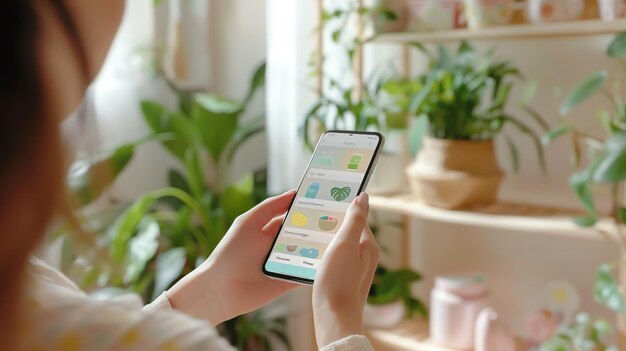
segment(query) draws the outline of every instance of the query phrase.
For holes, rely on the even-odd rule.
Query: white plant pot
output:
[[[364,326],[372,328],[379,328],[383,329],[387,328],[391,328],[399,324],[403,319],[406,313],[406,308],[404,304],[401,300],[399,300],[389,304],[377,305],[366,304],[364,310]]]

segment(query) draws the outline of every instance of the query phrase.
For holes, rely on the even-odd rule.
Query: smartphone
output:
[[[328,246],[341,226],[346,213],[353,199],[364,190],[374,168],[384,141],[383,136],[378,132],[328,131],[321,136],[280,229],[272,247],[263,264],[262,270],[264,274],[272,278],[307,284],[313,284],[318,266]]]

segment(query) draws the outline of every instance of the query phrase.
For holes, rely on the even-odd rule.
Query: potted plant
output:
[[[618,351],[615,347],[608,346],[607,340],[611,335],[613,331],[610,323],[604,320],[592,320],[589,315],[580,312],[576,317],[575,322],[556,333],[554,337],[540,345],[539,351]]]
[[[230,172],[233,157],[241,146],[252,136],[264,130],[264,118],[245,121],[243,117],[249,102],[256,92],[264,86],[265,68],[263,63],[254,73],[247,97],[241,102],[201,92],[181,90],[169,82],[179,98],[179,110],[172,111],[154,101],[142,101],[141,108],[144,118],[152,133],[139,141],[122,145],[111,150],[77,160],[71,167],[68,182],[79,211],[55,234],[63,240],[63,270],[86,290],[95,291],[108,286],[99,296],[104,297],[125,292],[136,292],[149,301],[157,296],[204,261],[213,251],[236,217],[266,198],[265,170],[251,172],[238,181],[231,181]],[[179,161],[179,167],[168,172],[169,185],[146,193],[130,204],[114,203],[110,209],[90,208],[89,205],[102,196],[131,161],[136,149],[147,142],[158,142]],[[269,334],[288,345],[284,333],[284,317],[273,318],[257,313],[249,316],[240,316],[219,326],[222,333],[241,350],[269,350]]]
[[[420,300],[413,297],[411,290],[411,285],[416,282],[422,279],[421,275],[417,272],[407,268],[392,270],[379,265],[376,270],[372,286],[371,286],[367,302],[364,313],[364,322],[368,327],[383,328],[387,328],[392,327],[399,323],[404,317],[411,317],[416,313],[425,318],[427,317],[427,311],[425,306]]]
[[[620,247],[620,254],[615,263],[601,265],[597,272],[595,286],[595,300],[617,313],[618,350],[626,349],[626,301],[624,295],[626,291],[626,232],[623,227],[626,222],[626,199],[624,195],[624,181],[626,181],[626,105],[619,89],[618,78],[613,85],[613,92],[606,89],[608,76],[607,71],[598,71],[579,84],[565,99],[560,109],[562,123],[544,136],[543,140],[546,144],[565,135],[570,135],[572,139],[574,160],[577,170],[569,179],[570,186],[587,212],[587,215],[574,218],[578,226],[593,227],[603,215],[598,209],[594,192],[599,187],[608,190],[611,206],[609,217],[613,236],[607,234],[606,229],[598,229],[599,233]],[[605,135],[600,137],[590,134],[588,127],[583,129],[575,124],[569,113],[573,108],[598,92],[610,101],[611,109],[601,109],[597,116],[598,123],[604,130]],[[626,61],[626,31],[616,36],[607,49],[607,55],[623,65]]]
[[[368,193],[394,193],[406,189],[406,178],[401,170],[405,167],[406,150],[404,136],[408,119],[408,114],[393,110],[394,106],[384,95],[384,87],[391,78],[384,78],[377,74],[372,74],[364,83],[362,87],[341,77],[336,78],[328,75],[324,78],[328,84],[317,100],[306,114],[302,129],[302,135],[305,146],[312,151],[315,142],[323,132],[329,129],[374,130],[381,131],[386,138],[380,158],[368,185]],[[346,58],[345,66],[351,67],[361,45],[374,37],[363,38],[353,31],[346,29],[356,15],[362,19],[364,27],[376,27],[377,19],[382,23],[388,23],[397,19],[395,10],[397,6],[386,7],[396,3],[395,1],[381,1],[371,6],[363,6],[353,0],[348,2],[334,4],[338,9],[324,11],[321,25],[317,30],[322,31],[326,28],[331,30],[330,39],[346,56],[336,55],[340,59]],[[362,72],[353,72],[355,77]],[[320,72],[313,72],[316,76]]]
[[[407,169],[407,174],[412,187],[422,201],[429,205],[451,209],[480,204],[487,204],[495,201],[504,174],[497,163],[494,137],[504,134],[503,127],[510,125],[529,137],[535,143],[541,168],[546,169],[539,136],[524,122],[505,111],[514,79],[520,77],[519,70],[506,61],[496,61],[489,55],[480,55],[468,43],[462,42],[456,54],[452,54],[443,47],[439,47],[437,56],[418,46],[431,59],[427,72],[406,82],[415,85],[407,111],[417,119],[409,132],[410,143],[417,156],[415,160]],[[541,116],[524,102],[522,107],[534,120],[538,126],[546,130],[548,126]],[[504,136],[510,152],[514,170],[519,168],[518,151],[512,140]]]

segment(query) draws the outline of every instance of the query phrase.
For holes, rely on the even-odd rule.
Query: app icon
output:
[[[307,190],[305,197],[313,199],[316,198],[318,192],[320,188],[320,184],[316,182],[315,183],[311,183]]]
[[[292,215],[292,222],[295,226],[300,227],[301,227],[305,226],[308,222],[308,217],[307,217],[303,214],[301,212],[297,212]]]
[[[312,248],[304,248],[300,250],[300,255],[306,258],[317,258],[319,255],[319,250]]]
[[[334,153],[331,151],[322,151],[319,156],[315,159],[314,164],[315,166],[325,168],[329,168],[333,166],[334,160]]]
[[[289,252],[293,252],[297,249],[297,245],[287,245],[287,251]]]
[[[338,219],[339,218],[326,215],[319,217],[318,225],[321,230],[326,231],[330,231],[334,229],[337,225],[338,223]]]
[[[358,169],[363,157],[363,155],[359,154],[353,154],[351,155],[346,168],[348,170],[358,170]]]
[[[345,200],[349,196],[351,192],[351,188],[346,186],[347,187],[335,187],[331,188],[330,193],[331,197],[335,200],[337,201],[341,201]]]

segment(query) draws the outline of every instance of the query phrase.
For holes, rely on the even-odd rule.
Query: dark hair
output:
[[[48,95],[43,91],[39,35],[40,31],[38,7],[34,0],[0,0],[0,41],[4,49],[0,59],[0,200],[0,227],[0,281],[4,285],[0,292],[0,311],[4,311],[0,323],[0,350],[13,350],[18,339],[17,329],[22,307],[24,270],[30,252],[42,237],[50,219],[58,206],[62,204],[63,172],[58,120],[60,116],[53,116],[46,107]],[[87,83],[90,77],[87,57],[78,31],[62,0],[42,0],[52,8],[62,25],[80,63],[83,81]]]
[[[1,0],[0,5],[0,41],[5,48],[4,54],[0,55],[0,105],[2,117],[0,119],[0,185],[10,170],[14,161],[20,158],[31,146],[41,131],[42,125],[42,96],[37,58],[37,34],[38,28],[36,14],[31,0]]]

